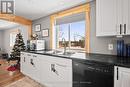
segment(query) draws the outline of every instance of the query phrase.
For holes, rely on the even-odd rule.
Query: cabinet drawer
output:
[[[48,56],[42,55],[41,58],[43,59],[44,57],[44,60],[50,62],[51,60],[51,63],[57,64],[59,66],[63,66],[66,67],[64,66],[68,67],[72,67],[72,60],[70,59],[62,58],[58,57]]]

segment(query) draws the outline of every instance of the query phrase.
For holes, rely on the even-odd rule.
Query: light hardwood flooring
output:
[[[24,77],[25,76],[21,73],[20,72],[18,69],[13,76],[11,76],[9,75],[9,71],[7,71],[7,66],[8,68],[9,64],[6,60],[2,59],[0,59],[0,87],[3,87],[16,81]]]

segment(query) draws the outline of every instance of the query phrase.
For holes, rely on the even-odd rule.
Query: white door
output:
[[[126,35],[130,34],[130,31],[128,25],[129,27],[129,21],[130,23],[129,19],[129,15],[130,17],[129,13],[130,11],[129,10],[129,6],[130,2],[129,4],[130,1],[128,0],[123,0],[123,25],[124,29],[123,30],[125,31],[123,31],[125,35]]]
[[[68,59],[61,58],[49,56],[42,55],[42,62],[41,60],[42,66],[41,83],[46,86],[49,87],[72,87],[72,60]]]
[[[20,58],[21,58],[20,61],[20,70],[24,75],[25,71],[25,59],[26,53],[22,52],[21,51]]]
[[[130,6],[129,8],[130,1],[128,0],[115,0],[117,3],[116,7],[117,5],[116,9],[117,7],[117,35],[126,35],[130,34],[129,25],[129,16],[130,16],[129,12],[130,12],[129,10]]]
[[[117,25],[117,9],[116,4],[117,6],[117,0],[96,0],[96,36],[108,36],[117,35],[117,29],[119,25]]]
[[[25,65],[26,70],[25,75],[29,76],[30,78],[31,76],[30,77],[31,73],[32,73],[30,66],[30,60],[32,56],[31,53],[27,53],[27,55],[25,61],[26,64]]]
[[[128,18],[127,21],[128,19],[127,30],[127,34],[130,35],[130,0],[126,1],[128,2]]]
[[[53,63],[55,66],[54,67],[57,73],[57,74],[53,72],[52,73],[53,77],[54,75],[55,83],[53,84],[54,86],[55,87],[72,87],[72,81],[73,83],[72,78],[72,60],[71,59],[67,59],[55,57],[53,59]]]
[[[39,59],[40,55],[36,54],[31,54],[30,62],[29,67],[30,65],[30,72],[31,72],[29,76],[34,80],[38,82],[40,82],[40,72],[41,68],[40,61],[42,60]]]
[[[41,77],[40,83],[46,87],[54,87],[53,84],[54,80],[55,81],[52,76],[51,64],[52,66],[51,59],[50,60],[49,56],[42,55],[40,58],[41,71],[40,69],[41,73],[40,75]],[[53,80],[53,81],[52,82],[52,80]]]
[[[123,22],[123,0],[116,0],[117,2],[116,6],[117,10],[116,13],[117,11],[117,17],[116,15],[117,19],[116,17],[117,21],[117,25],[116,23],[117,27],[117,35],[123,35],[124,31],[123,33],[123,25],[124,27]]]
[[[21,67],[20,65],[21,69],[21,72],[26,75],[29,75],[29,68],[30,70],[29,65],[29,56],[27,55],[30,55],[24,52],[21,52]]]
[[[130,87],[130,68],[118,67],[117,65],[115,68],[115,72],[114,76],[115,74],[114,79],[114,87]]]

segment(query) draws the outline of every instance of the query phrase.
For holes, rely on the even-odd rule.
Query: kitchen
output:
[[[129,81],[130,81],[129,74],[130,70],[129,69],[130,62],[129,64],[129,58],[122,57],[118,57],[116,56],[117,52],[117,40],[124,39],[125,43],[129,43],[129,34],[129,30],[126,30],[126,32],[123,30],[126,25],[123,28],[123,23],[128,23],[128,20],[126,17],[129,18],[128,15],[121,13],[124,17],[125,19],[118,18],[117,13],[116,15],[117,10],[121,8],[122,6],[119,8],[116,7],[117,1],[120,6],[123,2],[123,8],[127,7],[127,8],[128,13],[128,7],[127,6],[129,1],[127,2],[123,1],[106,0],[96,0],[98,1],[94,1],[90,2],[90,39],[90,54],[79,52],[74,53],[70,51],[70,48],[67,49],[68,53],[64,55],[65,50],[64,49],[62,53],[54,47],[55,50],[49,50],[41,52],[42,51],[37,51],[23,52],[22,54],[28,55],[29,53],[31,56],[35,55],[40,56],[44,56],[40,58],[46,58],[45,60],[49,62],[50,60],[50,66],[48,64],[48,69],[50,68],[50,72],[56,75],[50,77],[50,82],[48,77],[48,80],[41,82],[37,80],[38,82],[49,85],[50,87],[54,86],[55,87],[97,87],[128,87],[130,86]],[[50,26],[51,25],[50,21],[49,17],[44,17],[44,18],[34,21],[34,28],[36,24],[42,24],[41,26],[46,28],[50,28]],[[47,36],[46,38],[45,36],[46,43],[46,47],[50,47],[48,43],[52,43]],[[117,27],[117,20],[120,22],[122,26]],[[45,71],[43,67],[43,72],[47,71],[46,66]],[[59,75],[60,82],[57,78],[58,78]],[[59,69],[61,68],[64,70],[63,71]],[[115,30],[119,28],[119,31]],[[53,81],[52,79],[56,79],[56,80]],[[127,29],[129,29],[127,24]],[[50,59],[48,58],[54,58],[52,59],[48,60]],[[66,69],[63,69],[65,67],[66,65]],[[60,73],[61,75],[63,77],[60,77]],[[124,22],[124,20],[127,21],[127,22]],[[62,60],[63,61],[65,62],[63,64]],[[48,72],[47,74],[49,74],[49,69]],[[72,67],[70,70],[70,66]],[[68,84],[64,83],[68,82]],[[44,63],[43,65],[40,66],[44,66]],[[82,17],[81,14],[80,17]],[[49,25],[46,24],[50,24],[50,25]],[[45,59],[40,59],[43,60]]]
[[[58,11],[52,13],[45,16],[42,16],[32,21],[32,39],[27,41],[27,49],[21,52],[20,65],[20,70],[24,75],[45,87],[130,87],[130,58],[129,60],[130,54],[130,47],[129,43],[130,43],[129,37],[130,31],[129,29],[130,25],[130,1],[128,0],[87,0],[87,2]],[[67,2],[65,2],[58,5],[61,6]]]

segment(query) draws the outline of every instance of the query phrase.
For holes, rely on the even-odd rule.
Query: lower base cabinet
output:
[[[72,60],[68,59],[59,58],[50,56],[46,56],[42,55],[42,59],[40,59],[44,62],[41,64],[45,64],[41,67],[43,68],[42,71],[42,76],[41,74],[42,79],[41,81],[42,84],[47,83],[46,87],[47,86],[49,85],[51,87],[72,87]]]
[[[22,52],[21,55],[21,72],[26,75],[33,79],[42,84],[46,87],[72,87],[72,60],[70,59],[68,59],[56,57],[44,55],[35,54],[31,53]],[[27,68],[29,69],[26,69]]]
[[[114,71],[114,87],[130,87],[130,68],[127,68],[115,66]]]

